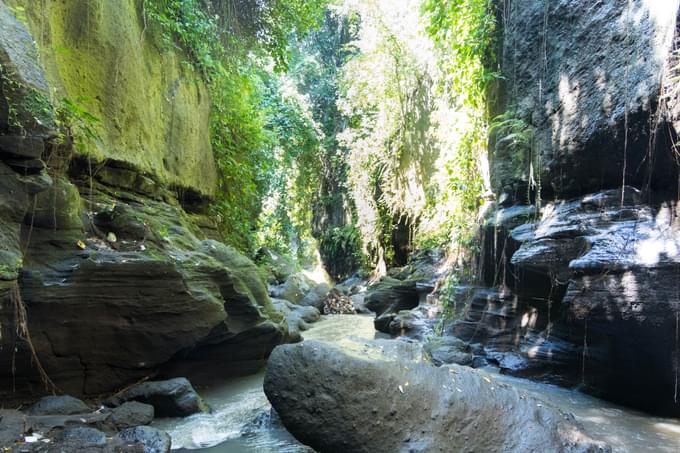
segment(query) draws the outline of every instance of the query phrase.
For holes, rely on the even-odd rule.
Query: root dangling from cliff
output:
[[[21,296],[21,292],[18,284],[12,287],[9,292],[9,299],[14,309],[14,316],[16,327],[16,337],[21,340],[25,341],[30,351],[32,360],[38,371],[42,382],[46,390],[54,394],[59,390],[47,373],[42,364],[37,354],[36,350],[32,341],[30,331],[28,325],[28,317],[26,307]],[[13,364],[13,374],[15,372]]]

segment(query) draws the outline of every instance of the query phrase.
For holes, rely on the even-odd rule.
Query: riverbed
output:
[[[297,442],[284,428],[270,418],[270,406],[262,390],[264,371],[254,375],[217,381],[205,375],[188,376],[213,409],[212,414],[201,414],[182,419],[168,419],[155,421],[154,425],[169,432],[173,441],[173,448],[181,452],[226,453],[306,453],[314,451]],[[489,368],[490,377],[516,386],[567,412],[571,412],[584,427],[586,432],[596,439],[607,441],[617,453],[680,452],[680,420],[654,417],[612,404],[589,396],[577,391],[498,374]],[[369,339],[386,337],[373,329],[373,316],[351,315],[336,315],[325,317],[303,334],[304,338],[335,342],[351,336]]]

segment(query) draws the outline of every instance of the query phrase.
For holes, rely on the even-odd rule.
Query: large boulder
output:
[[[155,410],[154,406],[136,401],[129,401],[113,409],[111,413],[111,421],[119,431],[120,430],[138,426],[148,425],[154,420]]]
[[[418,278],[402,280],[387,276],[370,286],[367,291],[364,301],[364,306],[369,310],[375,313],[376,317],[375,324],[376,329],[385,333],[389,333],[389,325],[398,313],[403,310],[409,310],[419,305],[419,293],[417,288]]]
[[[336,346],[321,342],[308,341],[299,344],[277,347],[271,356],[264,382],[265,393],[288,430],[302,442],[322,452],[434,452],[457,451],[504,451],[509,452],[542,451],[581,452],[610,451],[607,446],[589,439],[575,422],[573,418],[510,386],[494,382],[490,377],[475,370],[462,367],[436,368],[428,364],[405,360],[404,355],[387,352],[378,345],[357,342],[354,347]]]
[[[208,408],[206,404],[194,389],[189,381],[184,378],[176,378],[164,381],[145,382],[134,386],[108,400],[107,404],[118,406],[128,401],[135,401],[153,406],[155,415],[159,417],[182,417],[202,412],[207,412]]]

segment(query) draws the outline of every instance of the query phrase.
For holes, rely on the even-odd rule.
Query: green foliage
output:
[[[540,208],[541,198],[541,177],[540,173],[541,165],[540,153],[535,153],[533,145],[534,133],[533,128],[515,114],[512,110],[508,111],[494,118],[490,126],[489,131],[491,135],[495,140],[495,145],[497,148],[501,147],[509,151],[509,156],[516,167],[525,169],[528,175],[529,187],[527,204],[532,204],[531,195],[531,189],[536,193],[536,202]]]
[[[101,122],[99,118],[89,112],[84,105],[86,99],[80,98],[76,101],[64,97],[55,105],[56,119],[59,134],[56,141],[59,144],[65,144],[70,143],[82,154],[87,153],[87,147],[101,140],[99,135],[98,128]]]
[[[517,117],[512,111],[508,111],[494,118],[490,124],[489,133],[496,135],[496,143],[502,144],[515,151],[526,152],[531,149],[531,143],[533,139],[533,131],[529,125],[523,120]]]
[[[266,146],[274,167],[268,182],[268,192],[260,219],[258,233],[258,245],[267,247],[277,252],[291,256],[296,255],[300,261],[308,261],[310,253],[308,245],[312,241],[311,228],[311,205],[318,183],[318,153],[322,137],[304,98],[295,88],[291,80],[286,76],[271,76],[263,77],[261,109],[265,117]],[[291,249],[296,243],[296,250]]]
[[[486,92],[488,84],[498,78],[499,74],[491,68],[495,57],[494,53],[495,19],[492,0],[426,0],[423,5],[423,12],[429,19],[428,32],[441,51],[440,57],[447,70],[448,75],[445,87],[449,94],[457,97],[467,106],[482,113],[486,111]]]
[[[442,224],[450,239],[455,243],[469,246],[474,243],[474,216],[479,208],[486,183],[482,179],[481,165],[487,158],[487,145],[489,130],[487,107],[487,95],[490,83],[500,77],[495,68],[495,16],[492,0],[425,0],[422,10],[429,22],[427,30],[437,48],[439,61],[444,73],[439,81],[440,87],[453,105],[457,106],[466,119],[460,129],[460,136],[450,159],[446,164],[449,179],[443,199],[447,220]]]
[[[264,70],[268,65],[268,58],[273,59],[277,68],[285,68],[288,58],[288,40],[293,32],[303,34],[316,24],[326,4],[325,0],[306,1],[296,0],[268,0],[260,2],[245,2],[238,0],[144,0],[146,20],[159,26],[164,44],[178,46],[185,51],[191,64],[209,85],[212,103],[211,122],[211,142],[219,171],[220,189],[211,209],[227,242],[251,255],[257,245],[256,233],[263,199],[269,192],[272,176],[275,172],[273,151],[275,147],[271,145],[272,134],[265,131],[268,120],[262,87]]]
[[[319,250],[321,254],[332,258],[325,263],[329,273],[337,278],[341,279],[349,277],[353,272],[363,267],[363,259],[362,246],[360,233],[353,225],[346,225],[342,227],[336,227],[326,231],[322,235],[319,242]]]

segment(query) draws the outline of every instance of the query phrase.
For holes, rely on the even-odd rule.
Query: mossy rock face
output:
[[[34,158],[39,157],[43,150],[43,139],[51,135],[54,129],[54,121],[53,110],[48,97],[48,85],[41,67],[38,62],[38,57],[33,39],[23,24],[16,20],[11,11],[4,3],[0,2],[0,135],[5,135],[0,142],[0,151],[11,153],[24,157]]]
[[[65,178],[55,178],[52,186],[47,190],[38,194],[35,199],[34,207],[26,214],[25,223],[34,227],[41,228],[46,228],[67,230],[83,228],[83,223],[81,215],[81,198],[78,189]]]
[[[57,96],[77,101],[102,122],[96,128],[101,140],[97,145],[78,151],[98,160],[110,159],[127,163],[164,184],[188,188],[208,197],[214,193],[217,179],[210,141],[210,97],[204,82],[185,61],[189,58],[175,48],[166,48],[160,43],[159,34],[153,22],[145,19],[141,0],[44,2],[29,0],[11,0],[10,4],[25,7],[29,27],[38,45],[49,85],[57,90]]]

